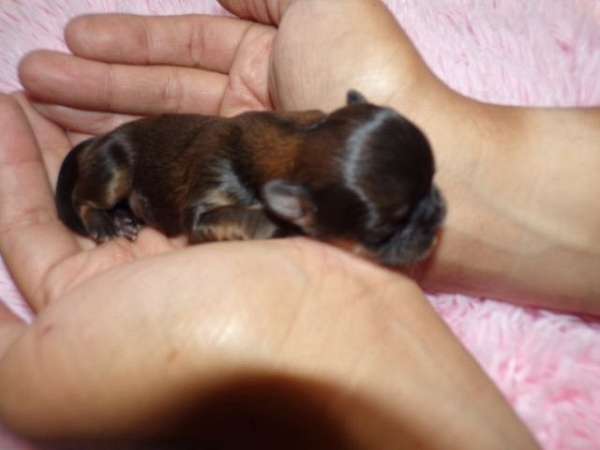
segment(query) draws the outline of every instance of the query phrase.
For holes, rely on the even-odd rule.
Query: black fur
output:
[[[55,200],[58,216],[62,222],[75,232],[83,236],[87,236],[88,234],[84,225],[80,217],[74,208],[72,194],[78,181],[79,168],[78,159],[81,151],[91,143],[95,139],[91,138],[82,142],[72,149],[66,157],[61,166],[57,182]]]

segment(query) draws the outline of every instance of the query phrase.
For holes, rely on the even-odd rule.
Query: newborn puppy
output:
[[[350,243],[353,250],[370,256],[387,265],[407,265],[426,258],[445,216],[445,202],[433,183],[434,161],[428,141],[417,127],[392,109],[369,104],[359,92],[349,91],[346,105],[330,114],[314,111],[286,113],[250,112],[231,118],[197,115],[164,115],[130,122],[108,134],[85,141],[74,148],[63,162],[57,183],[56,203],[60,219],[72,230],[101,242],[119,235],[134,240],[142,224],[154,227],[170,236],[185,234],[191,243],[226,240],[261,239],[300,234],[335,243]]]

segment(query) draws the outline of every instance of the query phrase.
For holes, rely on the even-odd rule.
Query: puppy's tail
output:
[[[79,155],[84,148],[91,144],[94,139],[94,137],[82,142],[72,149],[66,157],[61,166],[57,182],[55,198],[55,203],[60,220],[69,228],[73,231],[83,236],[87,236],[88,234],[82,221],[75,209],[73,203],[73,192],[77,182],[79,169],[78,164]]]

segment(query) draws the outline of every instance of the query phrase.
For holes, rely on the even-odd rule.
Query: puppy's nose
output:
[[[421,210],[419,216],[419,221],[423,227],[429,228],[433,232],[437,231],[445,219],[447,212],[446,202],[438,188],[433,186],[428,197],[422,201],[419,207]]]

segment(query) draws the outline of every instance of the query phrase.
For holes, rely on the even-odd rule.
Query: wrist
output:
[[[425,83],[429,95],[420,95],[404,112],[423,129],[431,141],[437,164],[436,182],[448,201],[448,216],[436,253],[428,261],[412,270],[411,275],[429,290],[454,291],[480,296],[488,296],[555,309],[600,314],[600,302],[595,301],[600,293],[597,268],[600,263],[600,248],[598,234],[600,215],[588,208],[599,194],[597,183],[590,178],[590,171],[581,169],[600,165],[599,149],[579,148],[564,159],[565,152],[577,141],[600,142],[600,133],[593,124],[598,122],[599,110],[583,112],[583,119],[573,111],[504,107],[480,103],[459,95],[436,80]],[[403,111],[400,103],[391,105]]]

